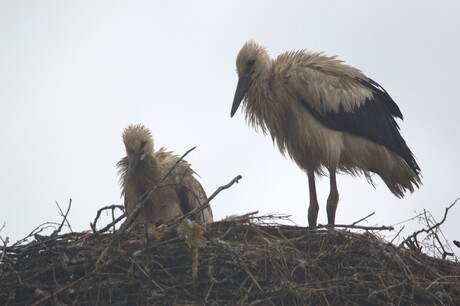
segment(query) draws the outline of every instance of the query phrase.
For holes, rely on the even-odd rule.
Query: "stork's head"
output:
[[[238,108],[251,84],[256,79],[265,77],[268,73],[270,66],[270,58],[265,48],[259,45],[251,40],[245,44],[239,52],[236,62],[237,73],[239,78],[231,111],[231,118]]]
[[[128,179],[132,177],[134,173],[135,173],[140,161],[141,161],[148,156],[152,155],[154,147],[152,137],[150,131],[142,125],[138,124],[139,125],[131,125],[126,128],[123,133],[123,141],[125,145],[128,161]]]

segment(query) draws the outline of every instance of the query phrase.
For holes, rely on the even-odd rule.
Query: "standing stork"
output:
[[[316,194],[315,175],[325,175],[327,169],[330,179],[330,193],[327,200],[328,224],[335,224],[335,214],[339,197],[336,180],[336,172],[340,171],[356,175],[363,174],[372,184],[371,173],[377,173],[386,184],[392,193],[398,197],[403,197],[407,190],[412,191],[421,184],[419,168],[411,151],[400,134],[398,125],[394,118],[404,119],[400,109],[385,90],[381,86],[358,70],[345,64],[336,58],[304,50],[283,53],[272,61],[265,48],[250,40],[240,49],[236,62],[237,72],[239,78],[231,111],[232,118],[242,101],[246,111],[246,120],[254,127],[260,126],[264,133],[269,133],[283,155],[286,151],[294,161],[307,173],[309,185],[310,201],[308,212],[308,221],[310,226],[316,226],[319,207]]]
[[[154,153],[154,144],[150,131],[142,125],[130,125],[123,132],[123,141],[125,145],[127,156],[121,159],[117,164],[127,214],[129,215],[144,198],[159,182],[164,175],[172,168],[179,158],[162,148]],[[181,160],[154,193],[149,198],[141,214],[138,218],[138,222],[164,222],[171,218],[187,213],[203,204],[208,199],[199,181],[194,177],[195,173],[188,162]],[[206,224],[214,221],[210,206],[194,216],[196,220]]]

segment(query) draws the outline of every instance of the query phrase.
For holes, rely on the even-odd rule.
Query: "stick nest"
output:
[[[0,255],[0,304],[5,305],[131,305],[162,304],[213,305],[234,304],[257,305],[294,305],[341,304],[356,305],[421,304],[460,305],[460,264],[452,261],[434,258],[406,248],[393,245],[369,232],[361,233],[326,228],[313,230],[299,227],[237,219],[233,221],[222,221],[211,224],[197,234],[206,239],[197,246],[178,235],[178,225],[164,231],[139,226],[124,235],[84,233],[73,233],[51,236],[36,236],[33,242],[17,246],[5,247]]]

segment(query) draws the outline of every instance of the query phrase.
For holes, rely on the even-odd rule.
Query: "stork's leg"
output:
[[[334,167],[333,169],[329,169],[330,181],[330,193],[327,200],[327,206],[328,224],[330,225],[334,225],[335,223],[335,218],[336,210],[339,198],[336,179],[336,170]]]
[[[308,220],[309,226],[316,226],[317,219],[318,215],[319,207],[317,199],[317,198],[314,173],[308,173],[309,192],[310,196],[310,202],[308,212]]]

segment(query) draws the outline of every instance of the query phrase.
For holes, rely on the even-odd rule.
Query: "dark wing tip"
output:
[[[180,208],[182,212],[184,215],[188,213],[192,210],[192,206],[191,208],[189,200],[188,195],[188,191],[186,187],[182,185],[179,188],[178,192],[178,196],[180,204]]]
[[[387,108],[392,116],[399,118],[403,121],[403,115],[401,112],[399,107],[384,88],[379,84],[373,80],[369,78],[367,79],[369,80],[358,79],[359,82],[372,90],[380,99],[379,99]]]

